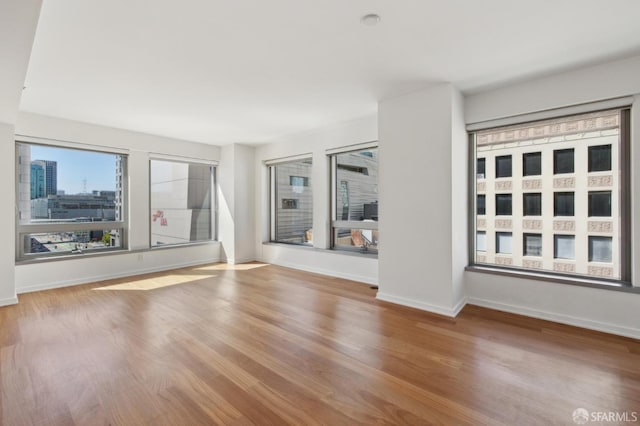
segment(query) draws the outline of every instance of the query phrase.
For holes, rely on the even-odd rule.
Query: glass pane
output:
[[[589,261],[600,262],[606,262],[608,263],[612,262],[612,237],[589,236]]]
[[[589,147],[588,156],[589,167],[588,170],[590,172],[603,171],[607,171],[611,170],[611,154],[612,146],[610,143],[609,145],[591,146]]]
[[[512,198],[511,194],[496,194],[496,215],[512,215]]]
[[[523,212],[525,216],[540,216],[542,211],[541,206],[541,202],[542,198],[541,193],[524,193],[523,196]]]
[[[207,164],[189,163],[160,160],[152,160],[150,164],[151,210],[151,245],[156,246],[212,240],[212,179],[213,167]]]
[[[313,236],[313,187],[311,178],[312,164],[311,159],[274,165],[271,170],[275,173],[275,194],[276,198],[275,227],[274,241],[295,244],[312,244]]]
[[[506,156],[500,156],[496,157],[496,178],[507,177],[512,177],[512,158],[510,154]]]
[[[351,221],[378,221],[378,149],[368,149],[368,150],[336,154],[336,181],[337,185],[336,219]]]
[[[554,216],[574,216],[574,192],[555,192],[554,195]]]
[[[602,191],[600,192],[589,192],[589,196],[588,200],[589,204],[588,208],[590,217],[611,217],[611,191]]]
[[[477,214],[480,215],[484,215],[486,212],[486,196],[484,195],[478,195],[477,198]]]
[[[558,259],[575,259],[575,237],[568,235],[554,235],[554,257]]]
[[[486,164],[485,158],[478,158],[477,161],[477,166],[476,175],[477,179],[483,179],[485,178],[485,174]]]
[[[537,152],[535,153],[529,153],[523,154],[523,175],[526,176],[541,175],[541,152]]]
[[[87,252],[121,247],[120,239],[113,236],[116,235],[121,235],[122,229],[112,230],[75,231],[63,232],[37,233],[28,234],[23,236],[23,249],[25,255],[49,253],[50,254],[61,253],[66,253]]]
[[[18,207],[20,224],[39,223],[51,223],[122,220],[123,188],[122,184],[123,168],[125,159],[122,155],[66,148],[20,143],[18,147]]]
[[[355,229],[339,228],[334,229],[335,234],[334,239],[334,246],[336,249],[351,250],[362,252],[372,253],[374,254],[378,252],[379,236],[378,230]]]
[[[512,233],[500,232],[496,232],[496,252],[503,254],[512,254]]]
[[[574,173],[574,150],[572,147],[571,149],[557,150],[554,151],[554,174]]]
[[[542,256],[542,234],[524,234],[524,256]]]
[[[479,251],[486,251],[486,232],[484,231],[478,231],[476,235],[476,250]]]

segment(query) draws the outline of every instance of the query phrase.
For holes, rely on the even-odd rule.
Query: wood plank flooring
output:
[[[232,266],[210,265],[22,295],[18,305],[0,308],[0,417],[3,425],[85,425],[316,424],[339,425],[363,424],[526,425],[573,424],[572,413],[579,406],[591,411],[640,412],[640,341],[469,306],[455,320],[374,300],[376,292],[365,285],[270,265],[250,264]]]

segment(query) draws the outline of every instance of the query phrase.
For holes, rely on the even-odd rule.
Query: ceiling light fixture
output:
[[[369,26],[373,26],[377,25],[380,21],[381,19],[379,15],[375,14],[366,14],[368,15],[364,15],[361,19],[361,23],[364,25]]]

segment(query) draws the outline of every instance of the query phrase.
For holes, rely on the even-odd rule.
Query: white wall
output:
[[[87,145],[128,150],[129,156],[128,169],[129,247],[134,253],[126,252],[101,256],[89,256],[61,261],[47,261],[39,263],[24,263],[15,265],[15,286],[18,293],[94,281],[103,279],[216,261],[220,260],[220,244],[216,242],[187,247],[171,247],[149,250],[150,234],[149,189],[149,158],[155,154],[215,161],[220,159],[220,147],[167,138],[117,129],[20,112],[15,129],[15,134],[48,139],[79,143]],[[11,176],[9,189],[3,192],[14,194],[15,177]],[[12,167],[14,143],[10,143]],[[13,216],[10,222],[13,228]],[[10,257],[13,264],[14,255]]]
[[[255,148],[239,144],[223,145],[221,165],[218,176],[219,185],[218,202],[219,239],[222,244],[222,257],[229,263],[241,263],[256,260],[255,247],[255,193],[254,160]]]
[[[483,93],[468,96],[465,100],[465,116],[468,123],[532,112],[617,97],[636,95],[632,112],[631,170],[632,188],[632,220],[633,286],[640,286],[640,199],[640,171],[640,81],[640,56],[538,79]],[[470,271],[465,273],[466,290],[469,303],[629,336],[640,339],[640,294],[613,291],[485,274]],[[461,165],[458,172],[466,173],[466,166]]]
[[[447,315],[454,316],[463,305],[463,294],[462,272],[466,263],[460,259],[460,253],[466,254],[466,212],[466,191],[466,172],[461,176],[456,175],[458,164],[464,167],[466,163],[467,139],[464,131],[461,96],[451,84],[441,84],[422,91],[382,101],[379,105],[380,167],[380,232],[382,239],[379,254],[380,277],[378,298]]]
[[[374,284],[378,283],[378,259],[371,257],[328,250],[330,242],[329,236],[330,216],[329,206],[330,196],[329,180],[330,172],[329,161],[326,154],[327,149],[338,148],[378,140],[376,116],[369,116],[331,127],[287,137],[278,142],[258,147],[255,152],[255,246],[256,256],[259,260],[280,265]],[[269,197],[268,174],[264,161],[284,158],[304,154],[313,154],[313,166],[312,171],[314,248],[264,243],[269,240]],[[385,237],[381,236],[383,242]]]

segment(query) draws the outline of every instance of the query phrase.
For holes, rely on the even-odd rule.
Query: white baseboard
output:
[[[378,280],[370,277],[353,274],[339,272],[326,269],[291,263],[279,261],[270,261],[261,258],[256,260],[265,263],[267,263],[285,267],[328,276],[355,281],[371,285],[378,285]]]
[[[451,317],[456,317],[466,304],[466,300],[464,299],[460,300],[453,308],[430,304],[423,302],[379,292],[378,291],[376,298],[379,300],[414,308],[429,312]]]
[[[245,263],[252,262],[256,261],[257,259],[253,257],[249,258],[231,259],[226,259],[226,263],[232,265]]]
[[[608,323],[551,312],[533,309],[521,306],[502,303],[473,297],[469,297],[466,303],[497,310],[531,317],[556,322],[607,333],[619,335],[636,339],[640,339],[640,329],[634,328]]]
[[[14,297],[10,298],[0,299],[0,307],[5,306],[18,304],[18,299],[17,297]]]
[[[218,262],[221,260],[217,259],[211,259],[209,260],[201,260],[189,262],[183,262],[169,265],[165,265],[149,268],[144,268],[110,274],[86,277],[78,279],[64,280],[16,288],[16,292],[20,294],[66,287],[113,279],[164,271],[169,270],[201,265]]]

